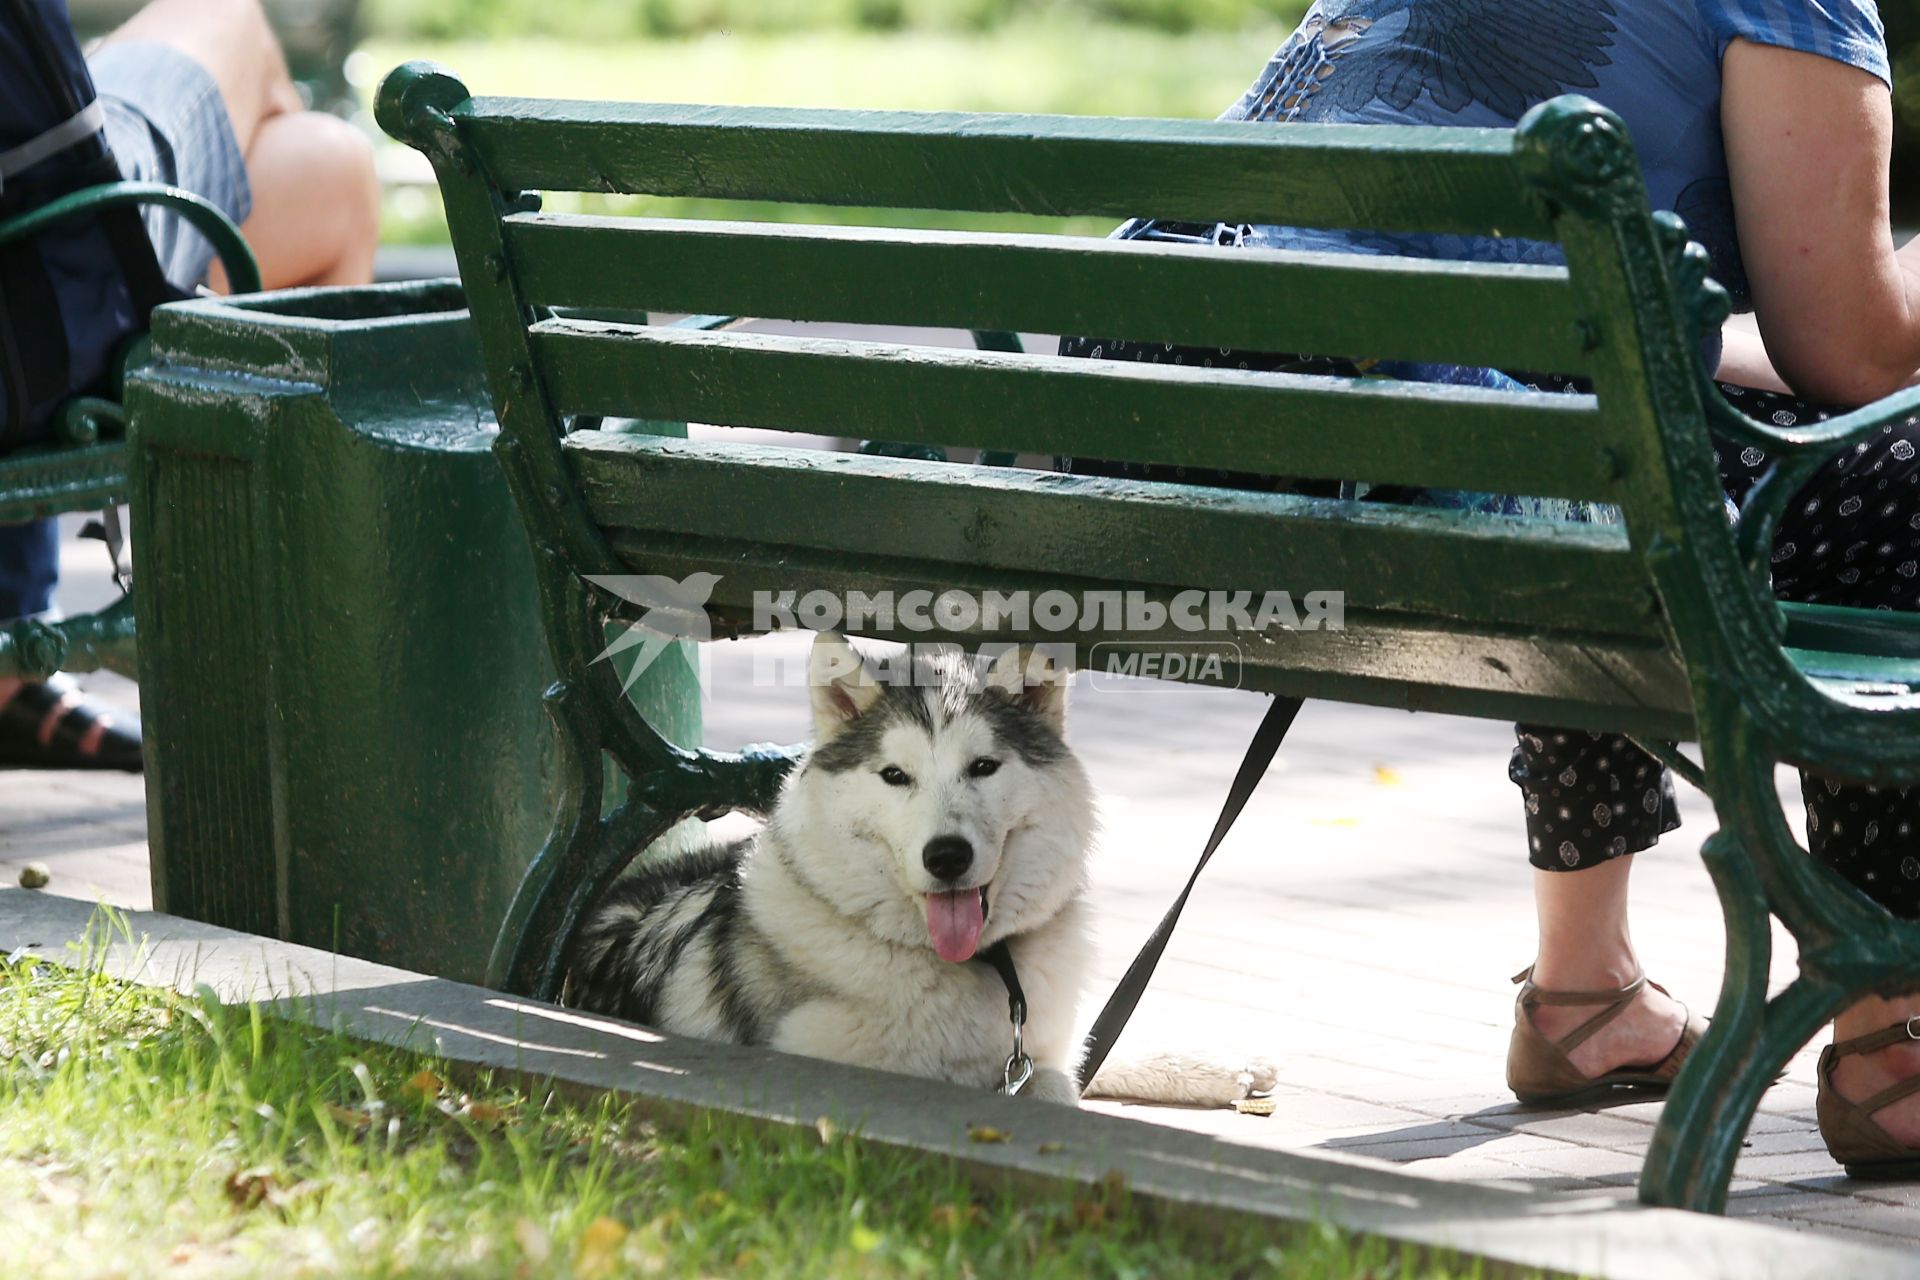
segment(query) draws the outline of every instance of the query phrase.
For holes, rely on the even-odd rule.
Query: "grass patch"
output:
[[[1082,22],[1130,23],[1178,33],[1198,28],[1236,28],[1277,18],[1297,20],[1309,0],[572,0],[561,6],[534,0],[367,0],[362,9],[371,29],[383,35],[445,37],[474,34],[505,38],[535,33],[595,40],[633,36],[682,36],[713,32],[784,32],[827,29],[891,31],[905,29],[986,30],[1044,13]]]
[[[645,1123],[610,1098],[588,1103],[482,1076],[457,1086],[447,1064],[278,1021],[261,1010],[116,983],[77,957],[73,968],[20,959],[0,962],[0,1246],[7,1274],[36,1277],[322,1275],[503,1277],[667,1275],[818,1276],[1184,1276],[1389,1277],[1478,1275],[1392,1259],[1381,1243],[1317,1229],[1277,1245],[1274,1232],[1245,1224],[1201,1235],[1149,1223],[1122,1192],[981,1193],[952,1166],[871,1149],[836,1133],[771,1133],[719,1118],[673,1127]]]
[[[1279,25],[1174,35],[1121,25],[1073,23],[1036,17],[990,32],[801,32],[783,35],[712,33],[698,37],[592,43],[527,37],[498,41],[372,41],[355,67],[374,80],[408,58],[429,58],[453,68],[476,94],[756,105],[1033,112],[1213,118],[1248,88],[1287,32]]]
[[[476,94],[725,104],[1211,118],[1230,106],[1252,82],[1287,30],[1264,23],[1243,31],[1197,31],[1177,36],[1131,26],[1034,17],[988,31],[812,31],[785,35],[713,33],[695,38],[593,44],[538,38],[503,41],[374,41],[353,67],[368,96],[380,76],[409,58],[428,58],[452,68]],[[961,215],[910,217],[868,211],[626,199],[558,193],[546,205],[554,211],[888,224],[981,230],[1010,229],[1105,234],[1112,220],[1007,219]],[[444,243],[447,237],[437,189],[409,186],[390,192],[382,235],[388,243]]]

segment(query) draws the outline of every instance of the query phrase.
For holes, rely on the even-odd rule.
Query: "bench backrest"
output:
[[[1302,686],[1375,701],[1683,734],[1692,717],[1686,670],[1649,553],[1694,542],[1731,564],[1701,398],[1696,339],[1719,315],[1697,251],[1649,212],[1630,144],[1615,116],[1576,98],[1547,103],[1513,131],[754,109],[473,98],[446,72],[410,63],[382,87],[380,121],[434,159],[503,429],[502,448],[535,534],[584,574],[725,568],[737,591],[810,572],[823,584],[1040,583],[1039,570],[1078,584],[1343,589],[1350,635],[1272,645],[1270,687]],[[1237,222],[1540,239],[1561,245],[1565,267],[1211,248],[1082,238],[542,214],[521,192],[568,190],[887,209]],[[604,414],[1596,502],[1620,509],[1621,526],[1583,525],[917,463],[567,432],[572,416]],[[1593,395],[1510,393],[1429,383],[1327,378],[555,319],[551,308],[732,314],[792,320],[1092,334],[1144,341],[1563,372],[1590,379]]]

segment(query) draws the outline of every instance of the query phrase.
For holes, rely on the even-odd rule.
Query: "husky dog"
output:
[[[572,996],[581,1006],[681,1033],[984,1087],[1001,1086],[1013,1041],[1007,990],[993,966],[968,962],[1004,939],[1015,962],[1028,1009],[1024,1043],[1036,1069],[1025,1093],[1055,1103],[1077,1102],[1075,1027],[1089,952],[1083,889],[1096,816],[1089,778],[1063,738],[1067,674],[1024,649],[1009,649],[984,672],[958,652],[912,656],[910,680],[885,679],[837,635],[821,634],[808,659],[816,744],[788,778],[763,830],[750,839],[649,864],[617,884],[591,918],[572,958]],[[1159,1101],[1220,1104],[1272,1083],[1271,1067],[1228,1067],[1175,1055],[1104,1071],[1089,1092]]]

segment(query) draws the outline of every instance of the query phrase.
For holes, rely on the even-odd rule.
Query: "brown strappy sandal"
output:
[[[1507,1081],[1518,1100],[1531,1105],[1567,1102],[1597,1091],[1626,1086],[1666,1090],[1705,1030],[1705,1019],[1689,1016],[1676,1044],[1664,1057],[1652,1064],[1620,1067],[1594,1078],[1583,1073],[1570,1062],[1570,1053],[1626,1010],[1648,981],[1644,974],[1623,989],[1604,991],[1550,991],[1534,985],[1531,965],[1512,980],[1522,985],[1515,1004],[1515,1022],[1507,1062]],[[1538,1005],[1579,1006],[1604,1006],[1598,1013],[1558,1041],[1551,1040],[1534,1025],[1529,1010]],[[1656,990],[1669,994],[1658,984],[1652,984]]]
[[[1829,1152],[1851,1178],[1866,1180],[1920,1179],[1920,1148],[1905,1146],[1889,1135],[1873,1118],[1876,1112],[1920,1091],[1920,1074],[1900,1081],[1859,1102],[1843,1098],[1832,1083],[1832,1072],[1840,1058],[1872,1052],[1907,1040],[1920,1041],[1920,1016],[1876,1032],[1831,1044],[1823,1050],[1819,1060],[1816,1111],[1819,1129]]]

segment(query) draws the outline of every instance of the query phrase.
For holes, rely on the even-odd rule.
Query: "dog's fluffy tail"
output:
[[[1083,1091],[1084,1097],[1197,1107],[1222,1107],[1272,1089],[1278,1076],[1274,1064],[1264,1058],[1211,1055],[1190,1052],[1160,1052],[1128,1059],[1110,1058]]]

